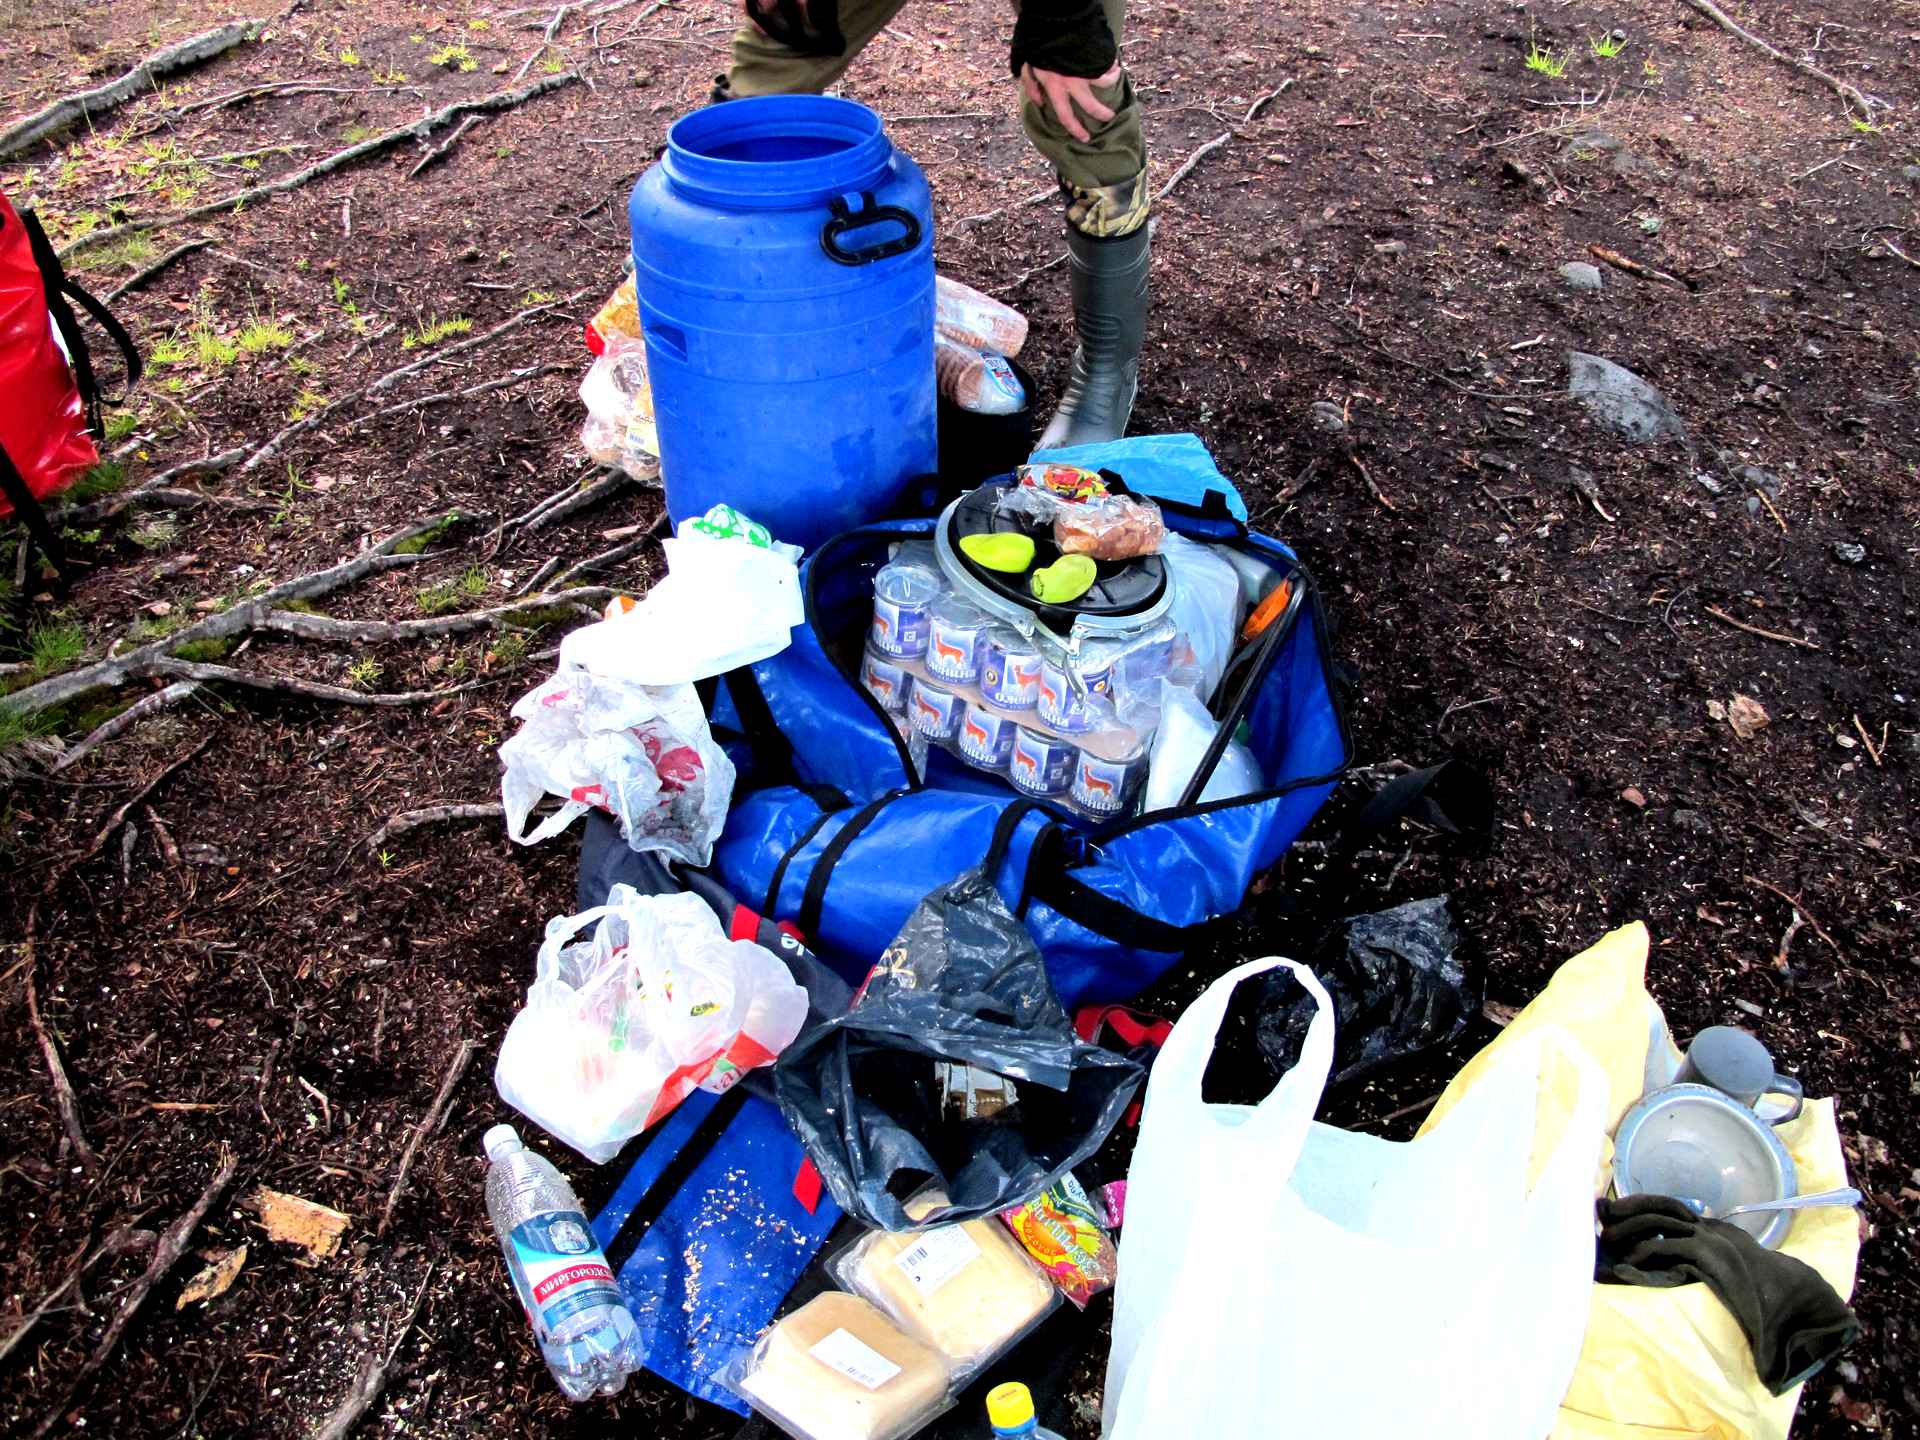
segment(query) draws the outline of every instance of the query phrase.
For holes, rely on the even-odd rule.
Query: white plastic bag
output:
[[[805,620],[793,546],[762,546],[736,538],[715,538],[692,529],[690,521],[663,544],[670,571],[631,610],[570,632],[561,643],[561,664],[583,667],[598,676],[651,687],[678,685],[725,672],[777,654],[791,642],[791,629]]]
[[[1144,804],[1146,812],[1176,806],[1218,731],[1218,724],[1191,690],[1172,683],[1162,686],[1157,729],[1154,734]],[[1261,789],[1266,784],[1256,759],[1244,745],[1229,741],[1198,799],[1203,802],[1233,798]]]
[[[699,697],[691,685],[648,687],[599,676],[564,659],[557,674],[515,703],[510,713],[525,723],[501,747],[503,807],[511,839],[529,845],[559,833],[589,809],[598,808],[612,814],[629,846],[636,851],[654,850],[698,867],[707,864],[730,805],[735,769],[711,736]],[[529,831],[531,811],[548,793],[562,798],[562,808]]]
[[[657,456],[658,447],[644,339],[615,335],[606,339],[604,351],[593,360],[578,391],[589,416],[579,435],[584,449],[598,463],[637,469],[647,457]]]
[[[711,908],[695,895],[643,896],[627,885],[614,885],[604,906],[550,922],[539,952],[537,976],[505,1037],[495,1071],[495,1087],[504,1101],[597,1164],[610,1160],[632,1136],[658,1121],[697,1088],[724,1093],[746,1070],[770,1063],[797,1035],[807,1013],[807,994],[777,957],[757,943],[728,940]]]
[[[1152,1070],[1129,1182],[1102,1428],[1109,1440],[1186,1435],[1332,1435],[1347,1440],[1536,1440],[1549,1433],[1581,1348],[1594,1264],[1594,1179],[1603,1136],[1604,1076],[1563,1030],[1549,1029],[1515,1052],[1428,1135],[1401,1144],[1312,1122],[1333,1059],[1332,1003],[1310,972],[1288,960],[1243,965],[1218,981],[1180,1018]],[[1231,991],[1244,979],[1279,964],[1291,969],[1319,1004],[1299,1062],[1258,1106],[1207,1105],[1200,1086]],[[1577,1101],[1563,1132],[1557,1113],[1537,1122],[1543,1069],[1555,1079],[1569,1069]],[[1562,1139],[1536,1162],[1532,1157],[1537,1129]]]
[[[1170,613],[1180,632],[1186,637],[1200,675],[1199,694],[1203,702],[1211,701],[1232,653],[1242,616],[1239,576],[1217,547],[1196,542],[1170,531],[1161,540],[1158,552],[1168,569],[1172,600]]]

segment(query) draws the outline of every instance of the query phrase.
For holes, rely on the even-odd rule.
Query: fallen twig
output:
[[[4,1362],[46,1314],[50,1313],[63,1295],[79,1283],[101,1260],[153,1244],[157,1238],[154,1232],[137,1228],[130,1223],[113,1232],[76,1266],[70,1274],[44,1298],[0,1344],[0,1364]]]
[[[259,671],[251,671],[217,664],[185,661],[167,655],[148,660],[141,673],[152,675],[174,675],[206,682],[234,684],[265,691],[366,708],[402,708],[433,702],[490,684],[486,679],[436,690],[393,692],[363,691]]]
[[[585,587],[528,596],[498,607],[438,617],[395,621],[351,620],[303,611],[275,610],[264,616],[256,628],[310,639],[349,641],[355,643],[390,643],[445,635],[498,626],[500,620],[517,613],[554,606],[580,606],[593,615],[591,607],[612,597],[617,591],[603,587]]]
[[[1821,939],[1837,954],[1844,954],[1840,946],[1798,898],[1789,894],[1776,885],[1750,874],[1745,876],[1747,883],[1770,892],[1788,903],[1796,913],[1805,916],[1808,924]]]
[[[312,1440],[344,1440],[384,1391],[390,1368],[417,1316],[434,1272],[434,1266],[430,1264],[425,1277],[384,1358],[372,1353],[366,1356],[347,1395],[333,1413],[313,1431]]]
[[[119,106],[149,88],[155,88],[158,77],[217,56],[256,34],[264,21],[250,20],[229,23],[159,50],[114,81],[92,90],[64,97],[0,133],[0,158],[7,158],[72,125]]]
[[[531,320],[571,305],[588,291],[580,290],[562,300],[524,308],[506,321],[482,334],[456,343],[436,347],[423,359],[390,372],[371,383],[364,392],[368,395],[380,393],[390,388],[404,378],[439,363],[452,356],[470,351],[489,343],[499,336]]]
[[[29,715],[83,695],[162,671],[152,668],[153,662],[189,641],[234,638],[258,626],[263,616],[290,599],[313,599],[386,570],[418,563],[422,555],[392,553],[396,545],[441,529],[460,518],[457,511],[419,521],[336,566],[290,580],[136,650],[59,674],[15,692],[9,697],[10,707]]]
[[[1397,512],[1399,508],[1375,481],[1365,465],[1349,446],[1343,452],[1344,456],[1360,476],[1374,499],[1384,508],[1391,512]]]
[[[1233,137],[1230,131],[1224,131],[1217,136],[1199,146],[1153,196],[1154,204],[1163,201],[1177,185],[1193,172],[1205,157],[1222,147]]]
[[[1265,107],[1284,93],[1297,82],[1295,77],[1289,77],[1277,87],[1255,100],[1249,108],[1243,119],[1243,124],[1251,124]]]
[[[236,447],[217,454],[183,462],[156,474],[132,489],[100,500],[67,507],[51,512],[49,517],[64,525],[73,525],[115,514],[136,502],[149,491],[166,489],[171,481],[194,476],[221,473],[243,460],[248,453],[246,447]]]
[[[110,291],[101,299],[104,304],[110,305],[124,295],[141,287],[180,259],[212,244],[212,239],[200,239],[187,242],[175,248]]]
[[[1709,605],[1703,607],[1705,612],[1734,628],[1753,635],[1789,645],[1819,652],[1823,647],[1815,642],[1754,626],[1738,619],[1720,608]]]
[[[1591,255],[1612,267],[1637,278],[1669,284],[1689,291],[1694,287],[1679,277],[1645,264],[1603,245],[1591,244],[1587,248]]]
[[[1808,62],[1786,54],[1762,38],[1744,29],[1711,0],[1683,0],[1689,7],[1708,18],[1749,47],[1785,66],[1828,87],[1849,107],[1857,107],[1863,119],[1872,122],[1876,107],[1885,108],[1887,103],[1863,92],[1856,87]]]
[[[1755,495],[1777,523],[1783,534],[1789,533],[1788,525],[1771,498],[1760,487],[1755,487],[1753,491]]]
[[[75,863],[83,863],[96,857],[135,808],[149,798],[165,781],[204,751],[212,742],[214,735],[208,734],[186,752],[164,766],[142,785],[133,795],[114,810],[86,849]]]
[[[196,694],[201,688],[197,683],[187,681],[173,683],[143,698],[103,723],[63,754],[49,770],[55,774],[70,768],[100,746],[116,738],[150,715],[179,704]]]
[[[984,212],[964,217],[955,222],[953,228],[957,230],[965,229],[994,219],[1016,206],[1029,206],[1041,203],[1061,193],[1058,185],[1054,185],[988,212]]]
[[[1889,240],[1882,238],[1877,243],[1892,255],[1911,267],[1920,268],[1920,261],[1908,255]]]
[[[57,1047],[41,1015],[36,984],[37,956],[31,923],[37,912],[31,917],[23,945],[27,953],[24,985],[30,1022],[48,1070],[56,1107],[77,1161],[84,1170],[92,1171],[98,1164],[96,1155],[85,1136],[77,1100]]]
[[[88,233],[58,251],[62,258],[77,249],[110,240],[137,231],[154,231],[244,206],[300,186],[351,163],[382,152],[410,138],[420,140],[466,115],[502,112],[581,78],[570,71],[545,77],[522,90],[500,92],[473,100],[456,102],[407,125],[396,128],[342,150],[306,168],[246,190],[175,213],[151,217],[138,217]]]
[[[442,144],[429,150],[406,175],[410,180],[447,157],[466,133],[480,122],[480,117],[469,115]]]
[[[557,555],[549,558],[530,576],[515,587],[514,591],[515,595],[524,595],[537,589],[556,571],[560,568],[563,562]],[[605,537],[609,538],[625,538],[623,537]]]
[[[518,369],[498,378],[460,390],[434,393],[382,408],[348,422],[350,427],[357,428],[381,419],[412,410],[495,392],[532,379],[573,368],[556,362]]]
[[[410,1136],[376,1230],[376,1235],[384,1235],[400,1197],[419,1147],[428,1136],[438,1131],[452,1093],[469,1064],[476,1047],[473,1040],[465,1039],[461,1043],[446,1071],[433,1103]]]
[[[504,819],[504,811],[501,802],[435,805],[398,813],[392,816],[362,842],[365,849],[376,852],[388,839],[421,826],[455,820]]]
[[[630,486],[642,484],[649,479],[658,483],[659,471],[656,463],[650,475],[638,477],[621,468],[614,468],[610,474],[543,510],[524,524],[524,528],[530,533],[567,518]]]
[[[663,510],[646,534],[589,557],[562,571],[550,584],[555,587],[564,587],[568,581],[619,562],[639,552],[667,532],[667,513]]]
[[[175,114],[183,115],[206,109],[216,109],[271,95],[282,98],[311,94],[331,94],[360,95],[372,93],[402,91],[415,94],[422,93],[414,86],[375,86],[347,87],[313,84],[298,80],[286,80],[255,85],[188,103],[179,107]]]
[[[129,1286],[127,1296],[94,1349],[55,1404],[46,1413],[33,1434],[43,1437],[62,1421],[83,1384],[109,1360],[122,1335],[156,1285],[180,1258],[208,1210],[236,1173],[238,1162],[231,1152],[224,1152],[218,1171],[191,1208],[166,1231],[157,1244],[153,1256],[142,1275]]]
[[[1855,713],[1852,717],[1852,724],[1864,745],[1875,768],[1883,768],[1882,755],[1863,724],[1859,715]]]

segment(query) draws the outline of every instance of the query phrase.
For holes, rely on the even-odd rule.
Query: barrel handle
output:
[[[860,193],[862,208],[855,212],[848,204],[847,197],[837,197],[830,202],[832,217],[821,231],[821,246],[828,258],[840,265],[856,267],[909,252],[917,248],[921,238],[921,226],[917,216],[899,207],[878,205],[872,192]],[[905,228],[900,236],[867,249],[850,250],[840,244],[841,237],[850,231],[891,221]]]

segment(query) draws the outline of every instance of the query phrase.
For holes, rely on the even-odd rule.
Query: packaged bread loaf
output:
[[[910,1333],[933,1345],[950,1362],[958,1385],[1027,1333],[1056,1304],[1056,1288],[997,1221],[984,1219],[909,1233],[873,1232],[838,1257],[833,1270],[837,1282],[874,1302]],[[928,1190],[907,1203],[908,1214],[915,1218],[946,1206],[945,1197]]]
[[[727,1381],[747,1401],[799,1440],[903,1440],[950,1406],[948,1364],[928,1346],[906,1335],[869,1303],[855,1295],[828,1290],[775,1324]]]

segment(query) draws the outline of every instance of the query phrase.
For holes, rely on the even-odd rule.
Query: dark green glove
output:
[[[1861,1328],[1853,1312],[1819,1273],[1800,1260],[1763,1248],[1747,1231],[1730,1222],[1697,1218],[1685,1205],[1668,1196],[1642,1195],[1619,1200],[1600,1199],[1597,1206],[1601,1229],[1595,1279],[1601,1282],[1673,1287],[1695,1282],[1706,1283],[1734,1317],[1751,1345],[1757,1373],[1773,1394],[1780,1395],[1810,1377],[1857,1338]]]

